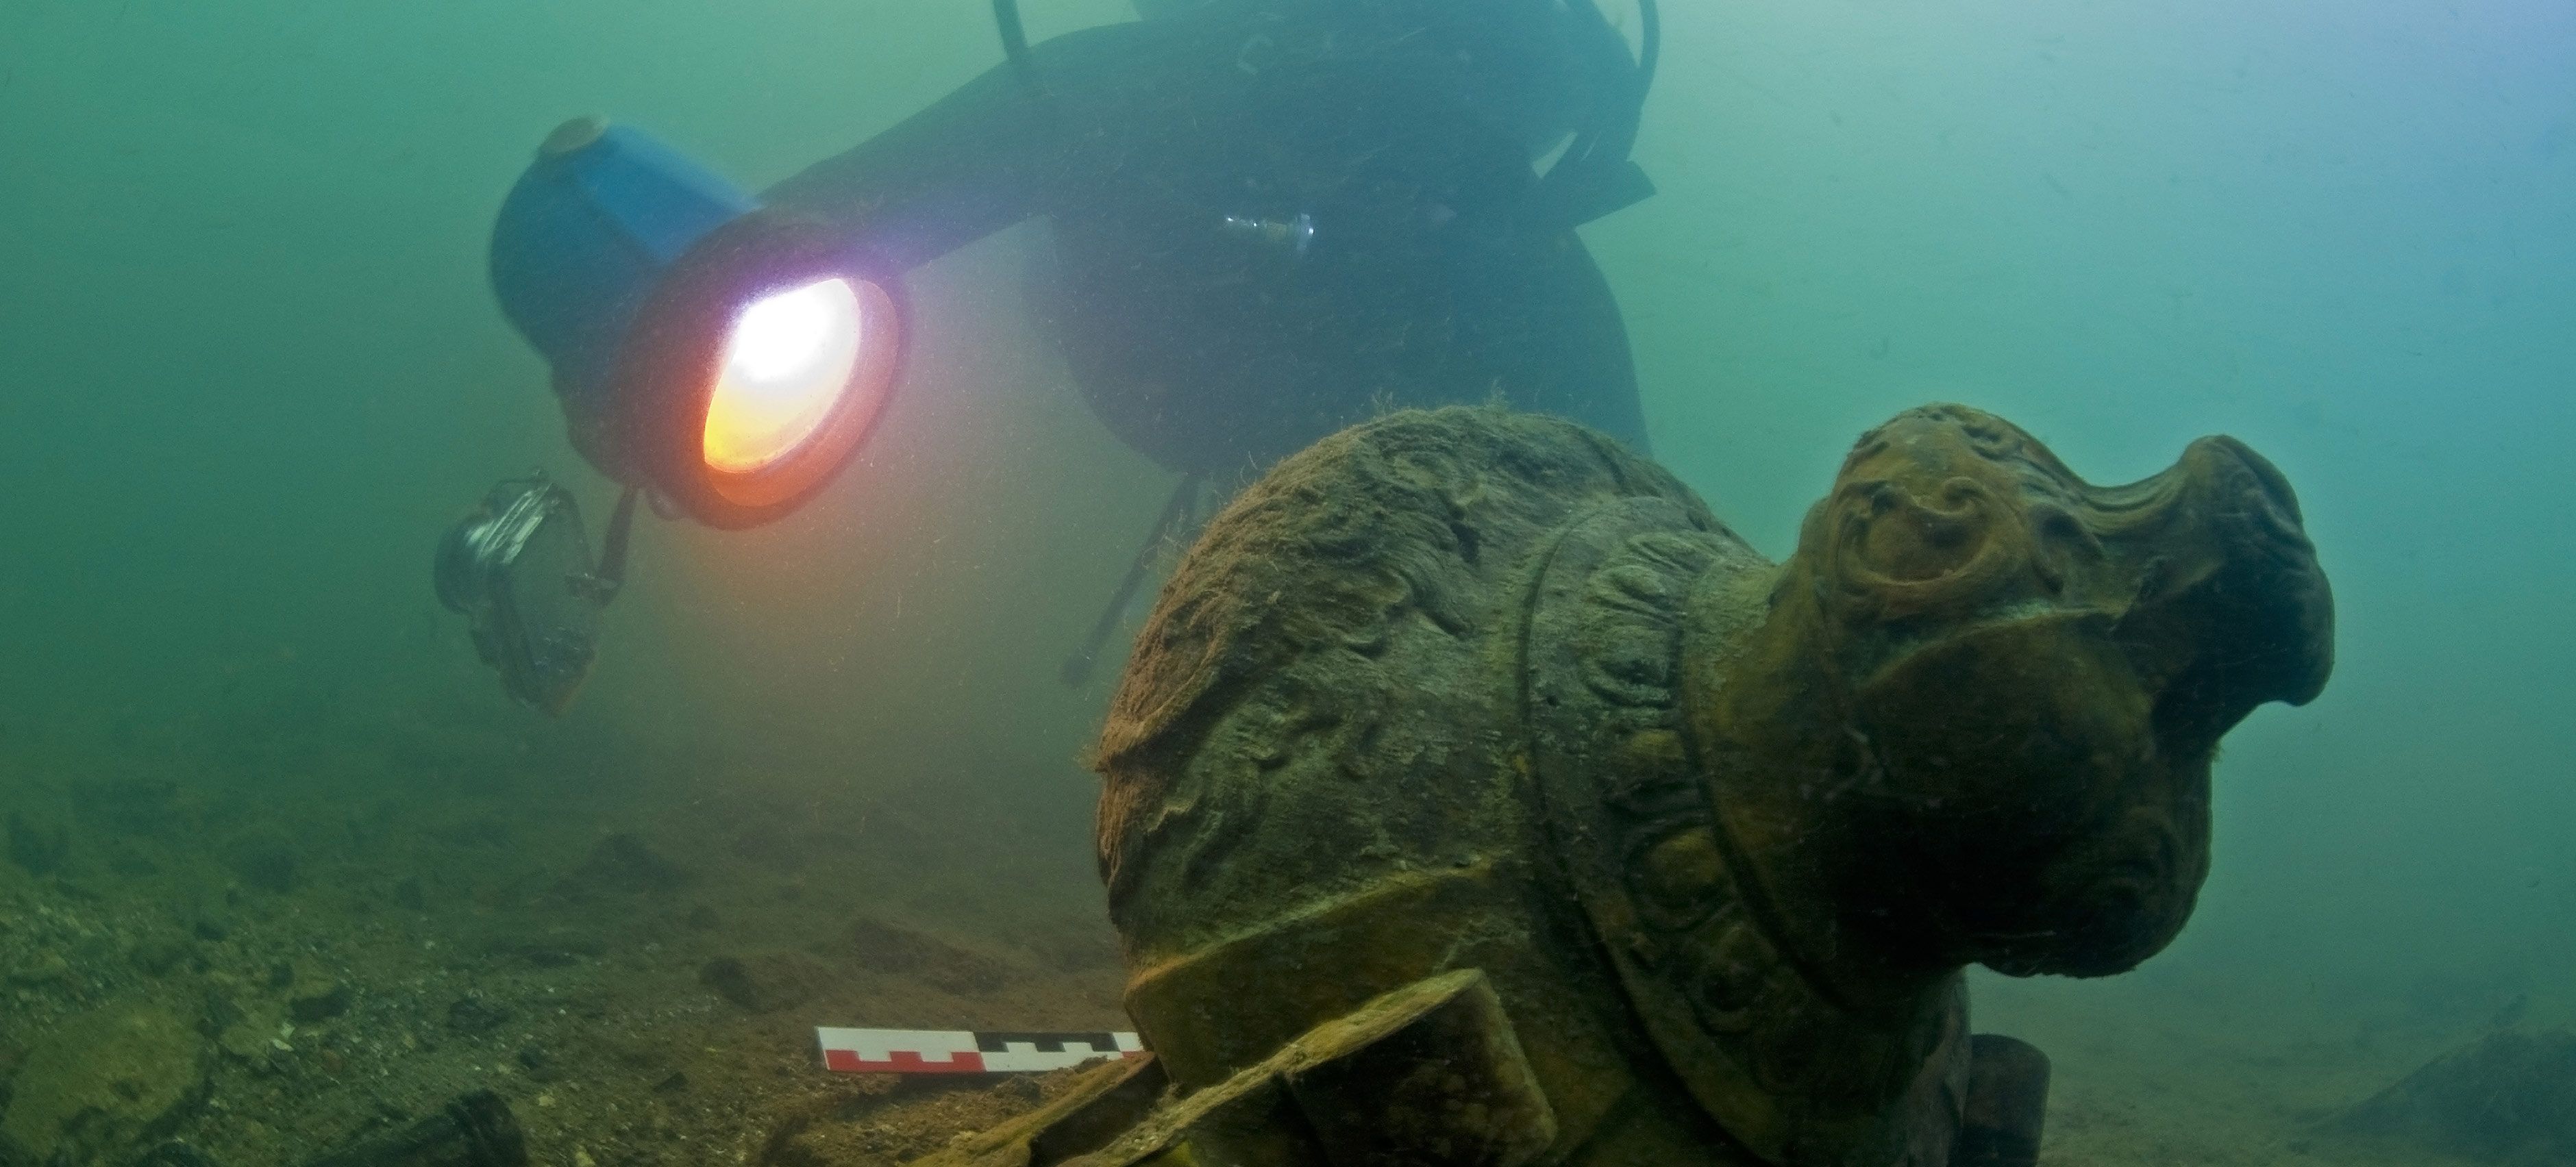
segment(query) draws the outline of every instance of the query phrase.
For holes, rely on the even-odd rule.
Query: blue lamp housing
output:
[[[759,208],[758,200],[649,134],[585,117],[556,128],[504,200],[491,234],[490,273],[495,294],[508,320],[555,368],[559,389],[596,401],[605,392],[619,350],[645,301],[681,253],[717,228]]]

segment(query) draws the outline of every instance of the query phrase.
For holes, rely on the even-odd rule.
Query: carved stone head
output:
[[[2331,665],[2331,601],[2287,482],[2269,463],[2232,438],[2202,438],[2170,469],[2130,486],[2092,487],[2016,426],[1962,406],[1914,410],[1866,434],[1846,459],[1830,494],[1809,512],[1796,553],[1772,584],[1769,615],[1705,723],[1714,737],[1749,747],[1744,773],[1715,775],[1717,783],[1769,784],[1762,805],[1803,807],[1772,831],[1814,830],[1824,837],[1806,851],[1841,923],[1884,944],[1898,962],[1984,963],[2003,972],[2096,975],[2126,970],[2160,949],[2183,927],[2208,866],[2210,768],[2219,737],[2264,701],[2303,703],[2319,693]]]

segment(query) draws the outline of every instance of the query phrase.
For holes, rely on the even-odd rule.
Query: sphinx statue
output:
[[[1781,564],[1756,554],[1672,476],[1603,436],[1559,421],[1481,408],[1399,413],[1343,432],[1282,463],[1228,506],[1179,565],[1140,636],[1100,739],[1099,857],[1129,976],[1125,1002],[1153,1057],[1105,1069],[1051,1107],[937,1156],[955,1164],[1613,1164],[1925,1167],[2033,1161],[2047,1063],[2019,1042],[1971,1034],[1963,969],[2098,977],[2136,967],[2182,929],[2208,867],[2211,765],[2219,739],[2260,703],[2311,700],[2331,670],[2331,598],[2284,476],[2238,441],[2206,437],[2164,473],[2124,487],[2087,485],[2026,432],[1978,410],[1939,405],[1908,412],[1862,436]]]

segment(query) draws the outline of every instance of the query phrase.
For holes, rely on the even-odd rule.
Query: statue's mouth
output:
[[[2184,847],[2168,814],[2131,807],[2122,812],[2122,830],[2098,841],[2091,855],[2076,859],[2077,864],[2095,869],[2101,874],[2090,880],[2091,896],[2095,901],[2126,900],[2144,909],[2172,897],[2178,872],[2182,869]]]
[[[2180,929],[2194,903],[2206,866],[2205,770],[2191,775],[2160,775],[2160,782],[2187,781],[2194,789],[2127,792],[2099,827],[2079,835],[2075,844],[2036,868],[2027,884],[2036,898],[2006,916],[2016,924],[1986,929],[1972,936],[1984,964],[2011,975],[2050,973],[2083,976],[2125,971],[2163,947]]]
[[[2092,850],[2097,853],[2087,861],[2103,873],[2094,885],[2105,892],[2129,888],[2144,890],[2164,888],[2173,873],[2180,848],[2174,832],[2160,815],[2148,817],[2131,808],[2122,815],[2124,829],[2101,840]]]
[[[1982,622],[1906,651],[1859,688],[1860,727],[1892,775],[1887,788],[1903,793],[1871,835],[1893,853],[1908,854],[1913,876],[1939,887],[1967,959],[2016,975],[2044,972],[2091,975],[2128,969],[2171,939],[2194,900],[2206,863],[2208,748],[2164,734],[2159,715],[2167,692],[2143,678],[2116,637],[2111,613],[2079,608],[2042,608],[2034,614]]]

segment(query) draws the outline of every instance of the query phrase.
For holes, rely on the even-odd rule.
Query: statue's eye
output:
[[[2027,513],[2034,540],[2033,569],[2043,587],[2053,595],[2062,594],[2074,576],[2085,567],[2099,563],[2104,553],[2098,539],[2078,518],[2066,509],[2053,503],[2034,503]]]

